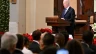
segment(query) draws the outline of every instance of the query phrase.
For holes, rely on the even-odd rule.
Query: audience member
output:
[[[65,43],[65,46],[68,41],[69,39],[69,34],[65,31],[61,31],[60,33],[62,33],[64,35],[65,39],[64,45]]]
[[[56,54],[57,50],[57,48],[52,46],[51,46],[47,48],[41,53],[44,54]]]
[[[54,40],[55,40],[54,36],[52,34],[48,33],[47,32],[43,38],[43,43],[45,46],[45,47],[49,46],[53,46],[55,42]]]
[[[33,38],[33,42],[29,45],[29,49],[34,53],[39,53],[41,51],[39,45],[40,38],[41,34],[41,31],[37,30],[35,30],[35,32],[34,30],[32,34]]]
[[[50,47],[54,47],[55,48],[54,42],[55,44],[55,39],[53,35],[49,33],[45,33],[45,34],[40,35],[42,36],[40,42],[40,49],[43,50],[39,53],[42,54],[44,51],[45,50]]]
[[[96,54],[96,46],[92,44],[93,38],[93,33],[90,31],[85,31],[84,33],[83,31],[82,41],[83,39],[82,43],[84,50],[85,54],[93,54],[95,52]]]
[[[63,34],[62,33],[58,33],[55,35],[55,39],[56,45],[60,48],[64,48],[65,42],[65,38]]]
[[[11,33],[7,32],[1,37],[1,49],[5,49],[10,50],[8,51],[12,54],[14,51],[16,47],[16,44],[18,40],[17,36]]]
[[[35,30],[35,32],[34,30],[32,34],[33,40],[33,41],[31,44],[28,39],[28,38],[20,34],[13,34],[9,32],[4,33],[2,36],[0,34],[0,45],[1,49],[0,50],[0,54],[56,54],[58,48],[61,49],[65,47],[69,52],[69,54],[96,54],[96,46],[92,44],[94,34],[90,31],[87,31],[83,32],[82,39],[83,40],[80,44],[80,41],[74,39],[69,41],[68,42],[69,38],[69,34],[65,31],[61,31],[54,36],[52,34],[45,32],[46,33],[41,33],[41,31],[39,30]],[[55,46],[57,45],[57,47]],[[55,44],[56,42],[56,45]]]
[[[24,36],[20,34],[17,34],[18,40],[16,47],[18,49],[22,50],[24,45]]]
[[[18,39],[18,41],[16,45],[16,48],[13,54],[23,54],[22,50],[24,45],[24,36],[20,34],[16,34]]]
[[[66,44],[65,48],[68,49],[69,53],[70,54],[84,54],[82,46],[80,42],[76,40],[71,40]]]
[[[0,35],[0,49],[1,47],[1,39],[2,35]]]
[[[43,44],[43,38],[47,32],[45,32],[41,34],[40,39],[40,48],[42,51],[44,47]]]
[[[34,54],[28,49],[29,45],[29,41],[28,38],[24,36],[24,46],[22,52],[25,54]]]

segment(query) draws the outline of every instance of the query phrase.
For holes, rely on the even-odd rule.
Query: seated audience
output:
[[[93,38],[93,33],[90,31],[85,31],[84,33],[83,31],[82,41],[83,39],[82,43],[84,50],[85,54],[94,54],[94,51],[96,54],[96,46],[92,44]]]
[[[65,39],[64,45],[65,43],[65,46],[68,41],[69,39],[69,34],[65,31],[61,31],[60,33],[62,33],[64,35]]]
[[[16,45],[16,48],[13,54],[23,54],[22,50],[24,45],[24,36],[20,34],[16,34],[18,39],[18,41]]]
[[[55,44],[55,39],[53,35],[49,33],[45,33],[41,35],[40,44],[40,49],[43,50],[39,53],[42,54],[44,51],[45,50],[50,47],[54,47],[55,48],[54,42]]]
[[[0,54],[12,54],[6,49],[0,49]]]
[[[14,51],[15,50],[18,39],[16,35],[12,34],[13,33],[6,32],[1,38],[1,49],[5,49],[10,50],[8,51],[12,54]]]
[[[40,38],[41,34],[41,31],[37,30],[35,30],[35,32],[34,30],[32,34],[33,38],[33,42],[29,45],[29,49],[34,53],[39,53],[41,51],[39,45]]]
[[[62,33],[58,33],[55,35],[55,39],[56,45],[60,48],[64,48],[65,42],[65,38],[63,34]]]
[[[84,54],[82,46],[80,42],[76,40],[71,40],[66,44],[65,48],[69,51],[69,54]]]
[[[22,52],[25,54],[34,54],[28,49],[29,45],[29,41],[28,38],[24,36],[24,46]]]

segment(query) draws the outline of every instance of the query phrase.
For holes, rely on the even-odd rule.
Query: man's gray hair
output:
[[[6,32],[1,38],[1,48],[8,49],[9,49],[14,45],[17,43],[18,39],[16,35],[17,34],[13,34],[9,32]]]

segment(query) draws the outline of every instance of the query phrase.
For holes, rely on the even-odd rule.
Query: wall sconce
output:
[[[12,5],[13,4],[16,4],[17,0],[11,0]]]

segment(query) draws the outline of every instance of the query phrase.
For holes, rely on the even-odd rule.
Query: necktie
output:
[[[64,18],[64,16],[66,13],[66,8],[65,8],[62,13],[61,19],[62,18]]]
[[[64,16],[66,14],[66,10],[67,10],[65,7],[64,12]]]

